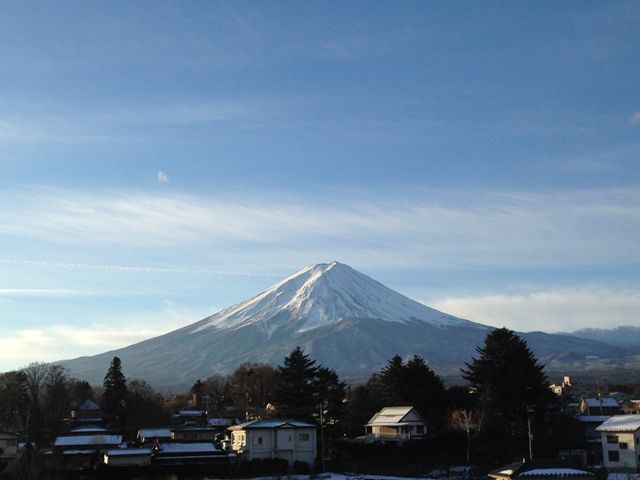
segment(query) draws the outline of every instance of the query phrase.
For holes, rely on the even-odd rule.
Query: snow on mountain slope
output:
[[[212,327],[227,329],[233,329],[255,324],[261,327],[269,337],[280,326],[293,326],[295,331],[301,332],[337,323],[347,319],[362,318],[379,319],[391,322],[423,321],[436,326],[470,326],[478,324],[449,315],[428,307],[406,297],[344,264],[333,262],[326,264],[318,264],[301,270],[253,298],[222,311],[200,322],[191,333],[196,333]]]

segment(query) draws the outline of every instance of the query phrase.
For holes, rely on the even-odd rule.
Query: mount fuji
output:
[[[93,356],[58,362],[69,370],[69,374],[100,385],[113,355],[121,358],[127,378],[143,378],[156,387],[184,387],[215,373],[230,373],[242,362],[264,362],[278,365],[297,345],[318,362],[347,377],[365,379],[373,371],[382,367],[395,354],[405,357],[420,354],[439,373],[459,373],[459,367],[469,360],[492,327],[455,317],[431,308],[408,298],[344,264],[333,262],[306,267],[254,297],[183,328],[116,350]],[[575,362],[587,357],[620,355],[620,350],[600,342],[567,336],[536,332],[522,335],[538,356]]]

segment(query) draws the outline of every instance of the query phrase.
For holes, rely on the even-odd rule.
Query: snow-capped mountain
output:
[[[214,373],[230,373],[242,362],[265,362],[277,364],[298,345],[320,363],[350,378],[366,378],[376,369],[382,368],[393,355],[408,357],[415,354],[421,355],[440,373],[459,373],[459,368],[469,361],[491,327],[455,317],[428,307],[408,298],[344,264],[333,262],[307,267],[252,298],[183,328],[124,348],[94,356],[59,362],[68,368],[71,375],[100,385],[113,355],[121,358],[127,378],[142,378],[156,386],[190,386],[197,378],[205,378]],[[537,332],[523,335],[538,356],[557,362],[553,365],[578,364],[587,357],[620,355],[619,350],[599,342],[567,336]]]
[[[208,328],[222,328],[227,329],[240,328],[253,324],[259,326],[269,337],[278,328],[290,326],[298,333],[313,329],[337,324],[345,319],[362,318],[379,319],[384,321],[405,323],[416,320],[439,326],[468,325],[479,325],[443,313],[428,307],[406,297],[346,265],[336,262],[320,264],[304,268],[296,273],[251,299],[229,308],[210,317],[194,330],[193,334]]]

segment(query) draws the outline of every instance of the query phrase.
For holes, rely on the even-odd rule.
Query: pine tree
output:
[[[121,360],[117,357],[113,357],[112,361],[104,379],[103,404],[103,409],[106,417],[116,423],[122,423],[125,419],[125,414],[127,394],[127,390],[126,379],[122,371]]]
[[[289,356],[284,358],[283,365],[278,367],[275,373],[275,386],[273,394],[273,399],[281,414],[302,419],[312,419],[322,408],[325,421],[334,421],[343,414],[346,384],[340,380],[335,371],[322,366],[316,366],[316,362],[303,353],[300,347],[296,347]]]
[[[315,366],[315,360],[311,360],[308,355],[304,354],[300,347],[296,347],[289,356],[285,357],[282,366],[279,366],[276,372],[276,385],[274,395],[275,403],[280,408],[286,407],[287,412],[294,416],[309,416],[316,403],[315,393],[317,389],[315,379],[319,368]]]
[[[478,389],[481,408],[486,418],[494,423],[502,432],[505,451],[515,443],[511,440],[526,438],[526,424],[528,415],[535,413],[539,423],[543,421],[546,409],[551,399],[551,395],[543,366],[538,363],[525,341],[508,329],[502,328],[493,331],[487,335],[484,346],[476,348],[479,356],[466,364],[467,368],[462,370],[463,377]]]

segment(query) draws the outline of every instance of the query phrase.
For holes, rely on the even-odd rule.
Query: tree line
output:
[[[64,431],[63,420],[71,409],[87,399],[93,399],[101,405],[106,419],[113,427],[132,435],[138,428],[168,425],[172,413],[185,408],[205,409],[209,416],[245,418],[270,416],[319,422],[321,417],[330,451],[339,452],[341,441],[364,435],[364,426],[374,413],[386,406],[412,405],[427,422],[430,438],[448,439],[445,449],[455,445],[455,458],[465,462],[526,457],[531,423],[536,435],[541,439],[553,434],[548,415],[553,400],[544,371],[523,340],[508,329],[498,329],[490,332],[474,356],[461,371],[466,384],[445,388],[442,380],[419,355],[406,359],[395,356],[363,384],[349,386],[332,370],[318,364],[299,348],[294,349],[277,367],[261,363],[243,363],[230,375],[215,374],[205,379],[196,379],[190,390],[180,395],[164,396],[141,379],[126,379],[121,360],[114,356],[101,387],[93,387],[84,381],[69,377],[61,366],[34,363],[22,370],[0,374],[0,429],[24,432],[26,439],[39,442],[50,440]],[[535,448],[543,450],[553,443],[538,441]]]

